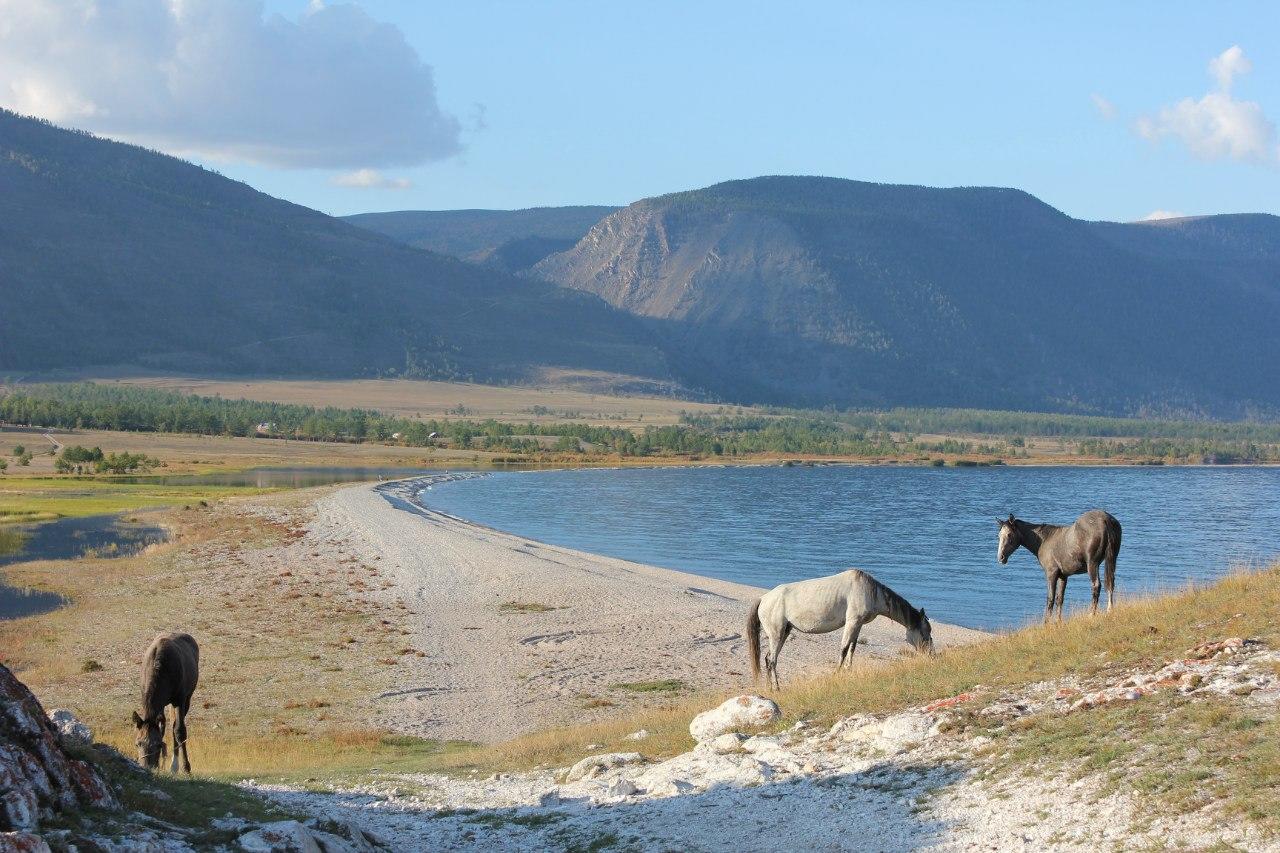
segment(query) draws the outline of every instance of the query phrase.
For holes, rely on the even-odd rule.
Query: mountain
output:
[[[503,210],[405,211],[359,214],[343,217],[350,223],[382,234],[399,242],[510,272],[524,270],[551,254],[571,249],[590,228],[618,208],[602,206],[575,206]]]
[[[591,296],[515,277],[407,246],[312,210],[282,201],[175,158],[0,111],[0,371],[130,364],[168,370],[519,379],[539,364],[663,377],[666,363],[638,322]]]
[[[1280,218],[1264,215],[1221,216],[1150,223],[1093,223],[1073,219],[1024,192],[1010,189],[895,186],[816,177],[763,177],[639,201],[602,219],[570,250],[546,257],[529,274],[596,295],[642,319],[656,331],[686,379],[734,399],[810,405],[946,405],[1104,412],[1242,415],[1280,410]]]

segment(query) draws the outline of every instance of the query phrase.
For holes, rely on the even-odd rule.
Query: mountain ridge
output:
[[[155,369],[333,375],[414,375],[429,378],[519,379],[537,364],[666,376],[665,360],[636,323],[598,300],[407,246],[307,208],[275,198],[176,158],[5,112],[0,117],[0,280],[7,303],[21,308],[0,313],[0,369],[21,370],[135,363]]]
[[[640,200],[596,224],[573,249],[542,259],[528,274],[594,294],[646,321],[661,335],[675,362],[700,369],[697,382],[770,401],[807,405],[967,405],[1114,412],[1156,410],[1242,414],[1280,409],[1280,381],[1269,364],[1280,357],[1268,324],[1280,321],[1278,218],[1262,214],[1196,220],[1180,225],[1093,223],[1072,218],[1025,192],[1006,188],[930,188],[804,176],[766,176]],[[1232,352],[1223,353],[1222,339],[1232,340]]]

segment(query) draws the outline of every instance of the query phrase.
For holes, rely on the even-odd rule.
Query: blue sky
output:
[[[1076,217],[1130,220],[1158,210],[1190,214],[1280,210],[1280,156],[1273,123],[1280,119],[1280,7],[1273,3],[1072,3],[1053,10],[1041,3],[482,2],[411,2],[367,0],[358,4],[366,17],[395,27],[420,61],[433,69],[438,111],[454,135],[417,166],[373,152],[367,167],[344,155],[341,167],[310,168],[303,157],[259,153],[249,144],[207,155],[186,136],[172,146],[129,129],[116,133],[195,157],[262,190],[332,213],[394,209],[501,208],[582,203],[623,204],[642,197],[760,174],[819,174],[874,181],[934,185],[998,185],[1022,188]],[[398,90],[372,72],[355,96],[374,98],[369,111],[390,123],[376,132],[396,136],[395,99],[381,110],[378,94]],[[309,13],[306,0],[271,0],[258,14],[298,21]],[[1241,48],[1223,74],[1210,74],[1209,62],[1234,46]],[[1228,139],[1202,122],[1226,109]],[[363,122],[346,120],[355,135]]]

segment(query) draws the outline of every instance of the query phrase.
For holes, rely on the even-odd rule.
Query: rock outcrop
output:
[[[60,733],[31,691],[6,667],[0,664],[0,831],[36,830],[40,822],[61,812],[85,808],[118,809],[119,803],[105,780],[87,763],[69,756],[64,749]]]
[[[697,715],[690,724],[689,729],[691,736],[700,743],[711,740],[722,734],[739,730],[759,728],[778,720],[781,716],[781,710],[775,702],[763,697],[751,695],[741,695],[728,700],[716,708]]]

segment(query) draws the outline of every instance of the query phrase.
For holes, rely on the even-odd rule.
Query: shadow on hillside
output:
[[[364,794],[278,794],[287,807],[338,820],[350,820],[384,837],[393,847],[409,849],[564,850],[830,850],[895,851],[925,846],[941,838],[947,826],[929,816],[928,801],[932,792],[961,780],[968,770],[962,763],[941,761],[906,764],[877,763],[861,771],[820,776],[794,777],[748,786],[722,782],[700,791],[657,799],[624,799],[593,805],[589,795],[559,798],[544,796],[542,805],[516,808],[435,809]],[[598,790],[602,794],[610,783],[601,779]],[[500,788],[503,782],[495,780],[485,788]]]

